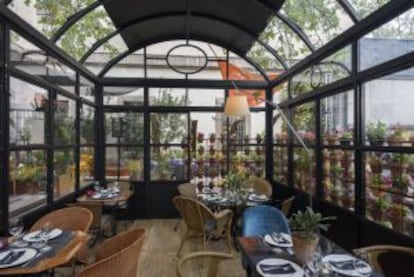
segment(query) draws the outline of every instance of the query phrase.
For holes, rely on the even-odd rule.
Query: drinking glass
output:
[[[367,252],[365,251],[359,251],[353,261],[353,265],[355,272],[357,272],[359,276],[363,277],[367,277],[371,275],[371,270],[368,270],[366,264],[369,264],[369,257]]]
[[[20,235],[23,231],[23,225],[22,221],[18,218],[14,218],[10,220],[9,225],[9,232],[14,238],[18,239]]]
[[[50,236],[50,232],[52,231],[52,226],[50,222],[46,222],[42,227],[42,229],[40,234],[40,238],[44,241],[44,246],[39,251],[46,252],[52,249],[52,247],[48,245],[48,241]]]

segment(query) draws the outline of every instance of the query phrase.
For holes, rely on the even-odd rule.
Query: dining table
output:
[[[367,275],[359,275],[354,273],[350,275],[343,274],[343,272],[332,270],[330,264],[327,272],[319,271],[315,272],[311,265],[302,266],[295,257],[292,248],[275,247],[271,245],[262,237],[236,237],[236,243],[241,254],[242,263],[246,271],[246,275],[250,277],[263,276],[298,276],[302,277],[321,276],[329,276],[342,277],[351,276],[358,277],[362,276],[377,277],[384,277],[382,274],[372,269]],[[270,259],[290,262],[304,270],[302,274],[298,275],[292,274],[271,274],[265,275],[258,272],[258,265],[267,259]],[[320,237],[319,245],[321,253],[321,261],[325,257],[337,255],[338,256],[347,256],[354,259],[358,259],[353,254],[339,246],[329,239],[323,236]],[[323,266],[321,262],[320,266]]]
[[[77,198],[77,202],[101,202],[105,206],[110,207],[111,223],[111,236],[116,235],[117,231],[117,224],[116,215],[117,211],[121,204],[125,203],[134,195],[133,191],[129,190],[122,190],[112,194],[106,194],[110,197],[105,196],[99,197],[95,197],[92,195],[85,194]]]
[[[48,244],[52,249],[47,252],[43,252],[30,247],[30,243],[27,247],[14,247],[12,243],[8,248],[0,251],[12,250],[10,251],[17,251],[25,249],[30,249],[36,253],[33,258],[24,263],[12,267],[0,268],[0,275],[14,275],[37,274],[43,273],[68,263],[73,262],[75,256],[81,248],[85,247],[90,237],[90,235],[82,231],[67,231],[63,230],[63,234],[58,238],[54,239],[54,241],[50,240]]]

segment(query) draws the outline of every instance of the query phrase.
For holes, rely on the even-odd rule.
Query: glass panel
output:
[[[281,183],[287,184],[288,182],[288,148],[286,147],[274,147],[274,155],[273,160],[274,164],[273,169],[274,167],[274,180]]]
[[[323,152],[323,181],[324,199],[342,207],[352,210],[354,209],[355,189],[355,184],[354,155],[353,151],[337,150],[331,150],[325,149]]]
[[[381,7],[390,1],[391,0],[348,0],[352,5],[357,12],[362,18],[367,16]]]
[[[86,0],[64,1],[46,0],[42,1],[30,0],[13,0],[8,6],[10,9],[47,37],[50,38],[71,16],[92,3],[96,0]]]
[[[366,184],[366,212],[368,218],[395,230],[395,231],[404,233],[410,236],[414,235],[412,226],[414,222],[413,215],[414,208],[413,203],[414,193],[413,195],[414,159],[414,154],[391,153],[379,152],[370,152],[365,155],[366,170],[365,174]]]
[[[321,123],[321,134],[324,144],[335,145],[340,144],[344,146],[352,145],[354,138],[354,99],[352,90],[347,92],[341,93],[321,100],[321,113],[320,117]]]
[[[308,153],[302,148],[297,148],[295,147],[293,151],[294,169],[294,187],[300,190],[309,193],[312,187],[312,193],[315,197],[316,167],[316,158],[315,151],[311,150],[312,163]]]
[[[270,46],[274,48],[282,58],[288,65],[292,65],[301,59],[309,55],[311,52],[310,50],[298,35],[286,24],[277,17],[273,17],[269,22],[265,30],[261,33],[260,38],[262,41],[267,42]]]
[[[267,75],[271,78],[275,77],[274,76],[274,72],[283,72],[284,70],[283,66],[280,63],[270,52],[261,45],[258,43],[254,43],[247,54],[245,55],[261,67],[264,71],[269,72]],[[257,79],[264,79],[261,77]]]
[[[73,149],[64,149],[62,150],[58,150],[54,151],[54,170],[55,168],[54,177],[54,199],[60,198],[70,193],[74,192],[75,186],[75,168],[74,153]]]
[[[151,113],[151,117],[150,128],[151,126],[150,140],[152,144],[164,144],[175,143],[179,144],[188,137],[188,115],[180,113]]]
[[[120,174],[126,176],[130,173],[124,172],[117,173],[120,171],[119,166],[119,148],[117,147],[106,147],[105,152],[105,179],[108,180],[117,180],[119,175]]]
[[[351,47],[349,46],[342,49],[334,54],[330,56],[318,63],[310,67],[303,71],[299,74],[293,77],[292,82],[292,96],[295,97],[327,85],[334,82],[349,76],[351,73]]]
[[[229,71],[227,77],[227,69],[226,60],[224,59],[216,63],[223,67],[221,74],[222,74],[222,79],[233,80],[250,80],[248,79],[257,80],[263,80],[263,77],[256,67],[255,67],[244,59],[235,54],[230,52],[229,55]],[[235,67],[233,72],[230,70],[231,66]],[[271,78],[275,77],[272,74]]]
[[[104,105],[116,105],[139,106],[143,106],[144,102],[144,89],[135,87],[104,87]]]
[[[46,163],[46,152],[42,150],[30,150],[28,151],[14,151],[10,153],[9,160],[10,171],[9,178],[9,216],[12,217],[29,210],[46,204],[46,191],[47,183],[46,178],[47,174]]]
[[[95,85],[87,79],[81,76],[80,77],[80,96],[83,98],[95,103]]]
[[[81,147],[80,150],[80,186],[81,188],[90,184],[90,182],[94,180],[94,148],[92,147]]]
[[[84,64],[88,69],[96,74],[100,72],[105,66],[108,62],[114,58],[119,54],[124,52],[128,50],[128,48],[125,43],[121,36],[122,35],[116,35],[103,44],[90,55],[86,60]],[[128,56],[129,60],[133,60],[132,58],[134,54]],[[134,66],[139,66],[137,65],[143,66],[142,62],[141,64],[134,64]]]
[[[144,162],[144,158],[143,147],[120,147],[120,167],[119,180],[130,180],[134,181],[143,180],[144,176],[143,172]]]
[[[130,145],[143,144],[144,130],[144,117],[142,113],[126,112],[128,113],[105,113],[106,127],[106,143],[109,144],[117,143],[118,144],[125,144]]]
[[[384,145],[384,141],[389,146],[410,146],[414,139],[414,130],[413,125],[414,111],[413,109],[414,99],[412,95],[413,82],[411,77],[413,73],[413,68],[407,70],[383,77],[379,79],[372,81],[363,84],[363,88],[365,103],[365,133],[367,141],[372,145]]]
[[[81,106],[80,121],[80,143],[83,144],[95,144],[95,124],[94,120],[95,116],[95,108],[91,106],[84,104]]]
[[[315,103],[311,102],[295,107],[293,111],[293,125],[297,132],[303,140],[307,145],[312,145],[316,142],[315,127]],[[294,135],[293,138],[294,143],[299,144],[299,142]]]
[[[188,148],[174,147],[151,147],[151,180],[184,180],[188,179]]]
[[[54,139],[55,145],[71,145],[75,144],[75,140],[76,136],[74,135],[76,115],[76,102],[68,98],[58,95],[56,103],[55,105],[54,120],[55,129],[54,127]]]
[[[106,180],[129,180],[134,181],[143,180],[143,166],[144,162],[143,158],[144,156],[142,147],[130,146],[132,147],[106,147],[105,175]]]
[[[32,44],[16,33],[12,31],[10,35],[11,41],[10,57],[11,65],[29,74],[37,76],[44,79],[50,83],[54,84],[71,93],[75,94],[75,83],[76,77],[75,72],[56,59],[50,56],[42,50]]]
[[[360,69],[363,70],[379,64],[408,53],[412,52],[414,48],[414,9],[411,9],[380,27],[374,31],[363,37],[360,41]]]
[[[317,1],[299,0],[286,0],[281,10],[281,13],[285,14],[307,34],[311,42],[318,48],[322,46],[353,25],[352,21],[346,13],[337,2],[336,0],[323,0]]]
[[[10,114],[9,112],[10,120],[10,145],[17,145],[40,144],[45,144],[45,113],[47,109],[48,97],[48,92],[41,88],[12,77],[10,79]]]
[[[58,45],[69,54],[77,59],[81,58],[93,44],[93,43],[109,34],[115,30],[115,27],[105,9],[103,6],[99,6],[99,7],[90,12],[79,20],[67,30],[57,42]],[[117,51],[115,47],[110,46],[108,50],[111,51]]]
[[[141,49],[129,55],[122,59],[105,74],[105,77],[130,77],[134,78],[139,77],[145,77],[144,64],[144,51],[145,50]],[[95,71],[95,70],[100,72],[99,67],[102,67],[103,68],[106,64],[98,64],[91,70]]]
[[[152,106],[209,106],[213,107],[218,106],[223,106],[224,100],[224,90],[206,89],[188,89],[176,88],[172,89],[156,88],[149,88],[149,104]]]

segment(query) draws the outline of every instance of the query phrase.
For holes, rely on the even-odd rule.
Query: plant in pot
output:
[[[397,123],[397,124],[391,127],[392,131],[392,134],[387,137],[387,141],[390,146],[401,146],[406,140],[406,139],[403,134],[403,129],[400,124]]]
[[[367,128],[366,135],[369,141],[371,146],[382,146],[384,142],[386,135],[387,129],[387,125],[379,120],[378,121],[377,123],[370,122]]]
[[[209,135],[209,139],[210,143],[214,143],[216,139],[216,135],[213,133],[212,133]]]
[[[204,133],[200,132],[197,134],[197,140],[200,144],[201,143],[204,141]]]
[[[328,131],[326,132],[324,138],[325,136],[325,141],[326,141],[328,145],[336,145],[338,141],[338,132],[335,130],[331,130],[333,131]]]
[[[393,180],[400,178],[401,178],[406,171],[408,167],[408,157],[410,157],[406,154],[400,153],[393,153],[391,159],[390,165],[391,175]]]
[[[348,130],[341,133],[340,138],[340,145],[344,146],[348,146],[352,144],[351,143],[353,139],[353,132],[350,130]]]
[[[289,224],[292,231],[292,236],[293,250],[297,259],[300,263],[304,265],[308,263],[311,259],[314,253],[319,241],[319,235],[321,230],[327,231],[330,225],[325,222],[327,221],[335,219],[335,217],[325,217],[320,213],[316,212],[315,213],[311,207],[307,207],[305,211],[299,211],[291,216],[289,220]]]

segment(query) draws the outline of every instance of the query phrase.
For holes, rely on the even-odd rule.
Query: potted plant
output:
[[[263,141],[263,136],[261,134],[257,134],[256,137],[256,142],[257,144],[261,144]]]
[[[203,156],[205,151],[204,146],[203,145],[199,145],[197,151],[199,156]]]
[[[391,159],[390,165],[391,175],[393,180],[396,179],[401,178],[406,171],[408,167],[408,155],[401,153],[393,153]]]
[[[249,135],[245,135],[244,139],[244,143],[247,144],[251,143],[250,142],[250,136]]]
[[[396,125],[392,126],[392,133],[391,135],[387,137],[387,141],[390,146],[400,146],[404,143],[406,139],[403,135],[403,130],[401,126],[397,123]]]
[[[204,140],[204,133],[200,132],[197,134],[197,139],[198,143],[202,143]]]
[[[385,196],[381,195],[378,199],[372,200],[373,201],[371,211],[371,215],[374,221],[381,222],[383,221],[383,215],[387,212],[391,205],[391,203]]]
[[[338,134],[336,130],[332,130],[334,131],[329,131],[325,133],[325,139],[328,145],[336,145],[338,142]]]
[[[303,264],[307,264],[312,257],[315,250],[318,244],[319,240],[319,236],[320,230],[328,231],[329,225],[324,222],[335,219],[335,217],[325,217],[320,213],[314,212],[311,207],[307,207],[305,211],[299,211],[291,216],[289,223],[292,231],[293,229],[292,236],[293,250],[298,261]]]
[[[351,143],[353,139],[353,132],[349,130],[348,131],[344,131],[340,136],[340,145],[344,146],[348,146],[352,144]]]
[[[286,132],[283,132],[279,133],[275,135],[276,141],[276,143],[281,144],[286,144],[287,142],[287,134]]]
[[[372,122],[369,123],[367,129],[367,134],[366,134],[371,146],[382,146],[384,142],[386,136],[387,128],[386,124],[379,120],[376,124]]]

